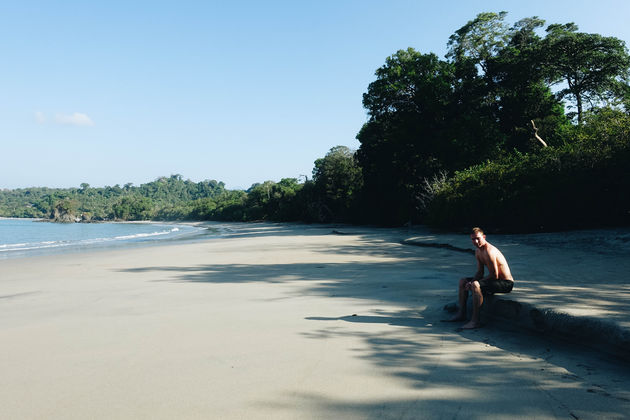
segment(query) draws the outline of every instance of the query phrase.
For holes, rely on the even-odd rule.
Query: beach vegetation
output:
[[[88,220],[189,220],[341,222],[392,225],[423,223],[450,229],[480,224],[490,229],[536,231],[630,223],[630,171],[625,167],[630,158],[630,57],[624,42],[614,37],[583,33],[574,23],[548,24],[536,15],[508,24],[506,12],[484,12],[467,22],[448,39],[446,57],[409,48],[397,50],[377,69],[362,98],[368,118],[356,135],[360,145],[357,151],[338,145],[315,161],[311,179],[303,175],[255,183],[246,190],[227,190],[224,183],[213,180],[194,182],[177,173],[137,186],[131,184],[97,187],[82,182],[79,188],[31,188],[0,191],[0,216],[49,218],[61,203],[72,203],[72,212]]]
[[[314,162],[312,190],[310,200],[312,208],[318,208],[318,214],[315,220],[322,221],[349,221],[358,218],[358,204],[361,198],[361,193],[363,185],[361,168],[358,162],[355,151],[345,146],[337,146],[330,149],[328,153],[322,158],[318,159]]]
[[[364,194],[370,198],[371,220],[384,224],[425,223],[451,228],[495,221],[497,227],[516,229],[551,229],[623,222],[623,179],[619,164],[625,145],[620,127],[627,127],[629,58],[626,47],[620,39],[579,32],[575,24],[549,25],[543,38],[541,31],[546,22],[538,17],[525,18],[510,26],[505,23],[506,12],[480,14],[456,31],[449,39],[446,60],[410,49],[399,51],[386,59],[385,65],[378,69],[363,99],[369,118],[356,137],[361,144],[357,153],[363,173]],[[578,205],[582,191],[592,191],[604,202],[618,207],[607,212]]]
[[[606,108],[585,112],[582,128],[571,131],[572,139],[563,144],[543,149],[536,153],[513,153],[500,159],[485,162],[457,172],[445,182],[433,183],[434,192],[425,214],[427,224],[443,227],[463,227],[478,223],[493,229],[509,231],[541,231],[622,225],[630,224],[630,171],[626,170],[630,156],[630,115],[619,110]]]

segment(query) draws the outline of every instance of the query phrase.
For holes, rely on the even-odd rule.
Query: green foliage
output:
[[[213,220],[240,221],[246,221],[245,212],[245,205],[247,197],[246,193],[242,191],[229,191],[216,198],[216,203],[217,207],[208,219]]]
[[[574,23],[550,25],[547,29],[547,37],[542,41],[541,50],[544,55],[544,67],[547,80],[553,85],[560,83],[566,84],[558,93],[559,99],[568,98],[574,100],[577,108],[577,120],[581,123],[585,105],[592,107],[598,103],[606,103],[624,96],[620,91],[620,82],[627,85],[630,66],[630,57],[623,41],[613,37],[605,37],[601,35],[576,32],[578,28]]]
[[[90,187],[88,183],[82,183],[80,189],[74,188],[63,189],[33,188],[0,191],[0,216],[9,217],[22,217],[45,218],[51,217],[59,203],[72,203],[71,213],[80,216],[89,212],[89,220],[144,220],[148,219],[173,220],[190,219],[192,208],[188,203],[192,201],[219,196],[225,192],[224,184],[216,181],[204,181],[197,183],[182,179],[181,175],[173,175],[169,177],[161,177],[152,182],[136,187],[128,183],[122,188],[118,185],[99,188]],[[62,207],[59,211],[66,211]]]
[[[74,222],[77,216],[76,212],[78,203],[74,200],[66,198],[59,200],[54,204],[50,217],[56,221],[61,222]]]
[[[544,40],[536,32],[545,22],[537,17],[522,19],[510,27],[505,22],[506,12],[480,14],[456,31],[449,39],[447,61],[442,61],[432,54],[421,54],[412,49],[402,50],[387,59],[385,65],[376,71],[376,80],[370,84],[363,100],[369,119],[356,137],[362,143],[357,154],[363,172],[364,194],[370,201],[370,219],[381,223],[398,224],[408,221],[421,222],[427,198],[433,196],[434,188],[427,188],[427,181],[443,173],[454,173],[488,160],[479,175],[462,182],[473,190],[480,188],[474,181],[489,182],[484,178],[486,171],[494,177],[510,176],[512,169],[497,170],[491,166],[505,161],[505,156],[521,156],[513,164],[538,153],[542,145],[534,138],[532,120],[536,125],[540,136],[559,153],[577,142],[576,128],[571,125],[571,114],[565,116],[564,99],[575,99],[578,110],[578,122],[582,122],[584,110],[606,103],[627,106],[630,102],[630,88],[627,84],[630,61],[623,42],[613,37],[579,33],[575,25],[549,25]],[[566,84],[556,95],[550,89],[562,80]],[[505,194],[508,201],[510,191],[485,191],[489,194]],[[539,192],[544,201],[544,190],[532,189],[533,200]],[[539,158],[543,161],[550,151],[545,151]],[[543,170],[532,165],[534,171]]]
[[[482,68],[484,72],[488,71],[489,62],[504,48],[510,37],[507,26],[503,21],[508,12],[503,11],[499,13],[486,12],[478,14],[476,18],[470,21],[459,29],[448,40],[449,51],[446,56],[456,62],[470,61]]]
[[[542,62],[541,39],[534,30],[544,25],[544,21],[536,17],[519,20],[508,31],[509,43],[489,60],[488,76],[490,80],[489,88],[496,100],[496,118],[500,131],[504,137],[503,153],[515,149],[521,152],[533,152],[541,146],[532,135],[531,121],[535,120],[540,135],[547,139],[549,144],[555,144],[560,138],[559,131],[570,123],[564,114],[564,108],[551,91],[549,86],[545,83]]]
[[[435,54],[422,54],[410,48],[398,52],[386,60],[386,64],[376,71],[377,80],[371,83],[362,100],[370,118],[356,137],[362,144],[357,154],[358,161],[362,169],[366,195],[373,198],[371,206],[364,208],[369,212],[367,217],[380,223],[401,223],[410,219],[414,213],[413,188],[426,176],[451,164],[456,151],[456,140],[447,134],[451,130],[449,100],[452,96],[454,69],[452,65],[438,59]]]
[[[535,153],[526,154],[516,153],[498,161],[489,161],[457,173],[446,182],[438,186],[437,191],[428,207],[427,220],[432,225],[446,227],[458,227],[479,224],[495,229],[526,231],[578,228],[630,223],[630,172],[626,169],[630,156],[630,116],[619,111],[604,109],[586,115],[584,126],[574,131],[575,139],[558,147],[550,147]]]
[[[313,171],[314,191],[319,200],[311,206],[318,206],[318,221],[347,221],[357,218],[358,202],[363,184],[361,169],[355,157],[355,152],[344,146],[336,146],[331,149],[324,158],[316,159]]]
[[[279,182],[267,181],[262,184],[254,184],[248,191],[246,203],[245,217],[249,220],[259,220],[292,221],[303,220],[304,216],[304,204],[300,198],[300,192],[303,187],[295,178],[284,178]]]
[[[140,196],[125,196],[113,205],[113,212],[116,219],[127,220],[151,220],[154,214],[153,201],[148,198]]]

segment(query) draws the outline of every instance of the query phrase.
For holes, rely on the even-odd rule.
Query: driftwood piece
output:
[[[534,135],[537,140],[544,146],[542,147],[547,147],[547,145],[545,141],[538,135],[538,130],[533,120],[530,120],[534,131]]]

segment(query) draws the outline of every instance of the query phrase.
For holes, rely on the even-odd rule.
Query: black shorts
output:
[[[483,294],[502,293],[509,293],[513,290],[514,281],[509,280],[495,279],[482,279],[478,281],[480,285]],[[468,278],[469,282],[473,280],[472,276],[471,278]]]

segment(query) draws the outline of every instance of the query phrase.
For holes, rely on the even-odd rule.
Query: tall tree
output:
[[[486,12],[478,14],[475,19],[468,22],[451,35],[448,42],[449,50],[446,56],[456,62],[461,62],[469,60],[475,64],[480,66],[484,73],[488,72],[489,61],[506,45],[509,40],[509,35],[508,26],[503,22],[507,12],[503,11],[498,13]]]
[[[601,35],[578,32],[578,27],[573,23],[551,25],[546,29],[547,35],[543,41],[544,61],[547,80],[553,85],[561,84],[562,87],[557,94],[560,99],[568,98],[576,102],[578,124],[582,123],[585,106],[591,108],[600,103],[613,99],[619,95],[619,80],[627,80],[630,67],[630,56],[624,42],[614,37],[605,37]]]
[[[488,73],[492,81],[490,92],[497,104],[496,119],[506,140],[504,147],[508,152],[514,148],[524,152],[534,148],[538,149],[539,145],[532,137],[531,121],[536,119],[542,135],[552,137],[560,126],[567,123],[562,104],[554,96],[550,88],[545,82],[541,50],[541,39],[535,31],[546,23],[537,17],[529,17],[516,22],[509,30],[509,42],[489,60]]]
[[[408,221],[415,212],[413,198],[414,187],[425,177],[442,168],[445,160],[450,159],[452,149],[445,132],[449,127],[447,115],[452,89],[453,69],[451,64],[441,60],[434,54],[422,54],[410,48],[397,52],[386,59],[386,64],[376,71],[376,80],[370,84],[363,98],[363,103],[368,112],[369,119],[356,137],[362,143],[358,153],[366,191],[373,200],[370,207],[373,219],[386,223],[399,223]]]
[[[506,140],[505,134],[500,131],[497,123],[501,107],[499,100],[501,94],[498,90],[496,75],[496,65],[497,57],[503,51],[510,40],[511,34],[510,29],[504,21],[507,12],[494,13],[486,12],[479,14],[456,31],[448,40],[449,49],[447,55],[455,69],[454,96],[451,102],[452,136],[456,145],[457,160],[458,166],[469,164],[480,159],[486,159],[498,154]]]
[[[350,216],[351,210],[355,204],[362,187],[362,177],[361,170],[355,157],[355,151],[345,146],[337,146],[330,149],[324,158],[316,159],[313,171],[313,180],[322,217],[334,220],[347,221]]]
[[[453,112],[454,120],[458,120],[454,135],[459,141],[458,150],[464,152],[463,156],[469,156],[481,160],[495,157],[515,148],[522,151],[528,151],[538,145],[532,140],[531,121],[535,119],[543,135],[556,135],[566,120],[561,102],[555,98],[545,80],[542,66],[541,39],[535,31],[544,25],[544,20],[534,17],[522,19],[510,27],[504,22],[507,12],[494,13],[486,12],[480,14],[459,29],[450,37],[447,57],[451,59],[456,69],[455,99],[453,106],[460,112]]]

